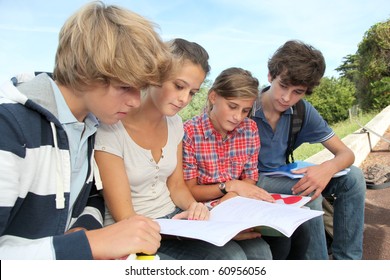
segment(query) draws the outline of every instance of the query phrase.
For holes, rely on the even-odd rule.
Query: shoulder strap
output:
[[[294,162],[293,152],[295,143],[296,141],[297,135],[300,131],[302,127],[305,116],[305,105],[302,99],[300,101],[295,104],[292,108],[293,109],[293,113],[290,118],[290,123],[288,140],[286,152],[286,164],[290,163],[290,156],[291,158],[291,162]]]

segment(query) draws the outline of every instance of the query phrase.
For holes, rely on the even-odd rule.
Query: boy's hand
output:
[[[155,254],[160,245],[161,237],[160,233],[160,228],[157,222],[145,217],[136,215],[120,221],[104,228],[96,230],[86,231],[86,235],[89,241],[94,259],[118,259],[128,255],[136,253]]]
[[[316,199],[322,192],[329,182],[333,175],[333,174],[325,168],[321,167],[321,165],[315,165],[317,166],[312,166],[299,169],[294,172],[295,173],[300,174],[304,173],[306,175],[298,181],[292,188],[292,193],[295,195],[310,196],[308,195],[312,194],[311,199],[312,200]]]

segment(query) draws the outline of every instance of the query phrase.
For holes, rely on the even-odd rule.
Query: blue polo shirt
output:
[[[256,112],[253,118],[258,126],[261,144],[258,160],[258,166],[259,172],[266,171],[277,168],[285,164],[287,146],[290,122],[290,119],[292,115],[292,108],[290,108],[283,113],[277,124],[275,131],[272,130],[272,128],[265,117],[263,110],[260,107]],[[322,143],[334,136],[334,132],[313,106],[305,100],[304,101],[306,110],[305,117],[301,131],[298,133],[294,150],[303,143]]]

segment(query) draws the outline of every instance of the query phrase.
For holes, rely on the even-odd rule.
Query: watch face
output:
[[[220,183],[219,186],[220,191],[224,194],[226,194],[227,193],[226,188],[226,187],[225,183]]]

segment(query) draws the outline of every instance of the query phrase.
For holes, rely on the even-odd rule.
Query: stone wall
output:
[[[383,135],[390,126],[390,106],[388,106],[377,115],[363,127],[365,127],[372,131],[370,132],[362,132],[362,129],[359,129],[353,133],[343,138],[342,140],[355,154],[355,159],[354,166],[360,166],[370,152],[370,144],[372,149],[378,142],[381,139],[379,135]],[[323,162],[332,158],[333,154],[326,149],[325,149],[310,157],[305,160],[306,161],[319,164]]]

